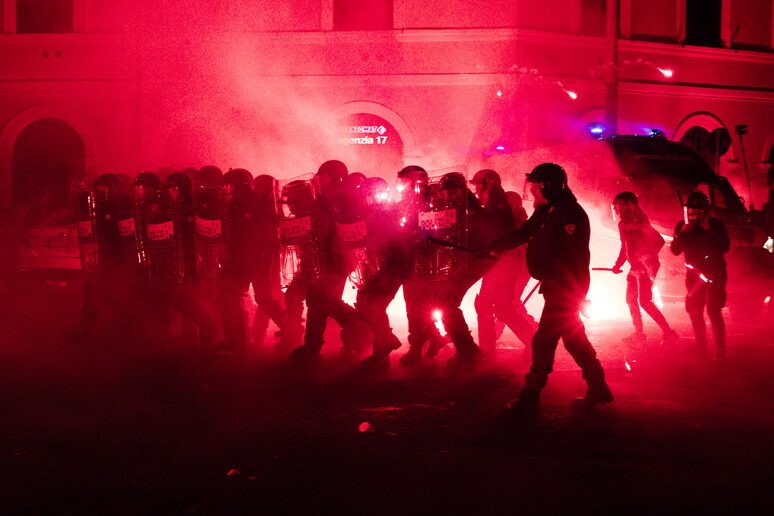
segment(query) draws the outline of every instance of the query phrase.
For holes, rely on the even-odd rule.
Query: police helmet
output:
[[[686,201],[686,207],[692,209],[696,209],[707,210],[709,207],[709,199],[704,193],[700,192],[692,192],[688,197]]]
[[[501,186],[501,179],[498,173],[493,170],[489,169],[482,169],[477,172],[470,181],[471,184],[478,185],[497,186]]]
[[[150,172],[143,172],[138,174],[133,183],[134,184],[135,198],[138,201],[149,201],[161,185],[161,181],[157,174]]]
[[[145,188],[149,188],[158,189],[161,185],[161,181],[157,174],[150,172],[142,172],[135,177],[133,183],[135,187]]]
[[[106,173],[99,176],[94,182],[94,187],[106,187],[117,188],[121,186],[121,182],[119,177],[115,174],[110,173]]]
[[[246,169],[240,168],[236,168],[228,171],[223,177],[223,182],[228,185],[231,185],[237,192],[244,192],[251,191],[253,186],[253,179],[251,174]]]
[[[184,203],[190,203],[192,198],[191,180],[188,175],[182,172],[174,172],[167,177],[166,182],[167,187],[175,198]]]
[[[223,173],[218,167],[211,165],[208,165],[201,167],[196,175],[196,182],[199,186],[208,187],[218,186],[222,183],[223,177]]]
[[[276,183],[276,179],[270,175],[264,174],[256,176],[253,182],[253,189],[257,196],[261,198],[272,197],[274,193]]]
[[[526,179],[529,182],[542,184],[541,192],[547,200],[554,200],[558,194],[567,187],[567,175],[564,169],[560,166],[554,163],[543,163],[534,168],[531,172],[527,174]]]
[[[366,189],[369,194],[369,196],[373,196],[385,193],[389,190],[389,186],[386,180],[377,176],[366,178]]]
[[[334,183],[340,183],[348,174],[348,170],[346,166],[342,161],[336,160],[330,160],[323,163],[318,169],[316,176],[323,178],[328,181]]]
[[[466,183],[465,178],[463,174],[459,172],[452,172],[450,173],[444,174],[441,178],[439,186],[440,190],[460,190],[466,188]]]
[[[406,179],[413,180],[422,177],[427,178],[427,173],[424,168],[416,165],[410,165],[405,167],[398,172],[398,179]]]

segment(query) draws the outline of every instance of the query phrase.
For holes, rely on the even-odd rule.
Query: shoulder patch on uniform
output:
[[[566,225],[565,226],[565,230],[566,230],[568,234],[572,235],[574,233],[576,226],[573,224],[568,224]]]

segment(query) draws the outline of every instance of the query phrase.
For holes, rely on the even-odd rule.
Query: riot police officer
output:
[[[306,327],[304,334],[304,344],[291,352],[291,360],[303,363],[313,363],[319,360],[320,351],[324,341],[324,335],[329,316],[334,318],[341,327],[341,338],[344,352],[357,354],[363,351],[370,343],[370,331],[365,323],[357,314],[354,308],[343,301],[342,297],[348,274],[342,255],[334,220],[333,202],[336,194],[348,172],[345,164],[337,160],[329,160],[320,166],[316,175],[317,193],[315,209],[318,215],[319,235],[319,242],[321,250],[321,269],[319,274],[309,280],[305,298],[307,307]]]
[[[253,324],[253,338],[263,340],[270,319],[277,325],[282,336],[281,342],[285,342],[287,338],[287,325],[288,317],[287,312],[280,302],[281,297],[278,226],[276,210],[276,199],[277,181],[272,176],[263,174],[256,177],[253,182],[254,200],[254,213],[256,228],[256,239],[259,245],[256,250],[256,261],[252,278],[252,283],[255,301],[258,307]]]
[[[228,171],[223,177],[227,224],[227,234],[224,240],[225,251],[218,277],[218,288],[216,302],[223,324],[224,341],[218,344],[217,349],[222,352],[241,352],[245,351],[248,338],[247,313],[244,305],[257,262],[258,247],[262,244],[258,238],[256,220],[254,216],[255,203],[253,195],[253,178],[247,170],[238,168]]]
[[[111,311],[117,326],[113,335],[119,338],[126,338],[135,321],[134,310],[137,304],[130,301],[132,292],[130,288],[137,262],[125,264],[122,249],[122,239],[119,221],[122,217],[122,209],[126,207],[129,193],[118,175],[107,173],[98,177],[90,188],[85,188],[77,194],[79,212],[76,216],[78,221],[79,243],[83,268],[87,273],[83,294],[84,301],[78,327],[68,334],[68,339],[89,343],[93,337],[93,331],[98,319],[101,307],[106,307]]]
[[[173,172],[164,180],[169,202],[169,210],[177,241],[177,246],[180,257],[179,263],[182,267],[176,281],[172,282],[169,296],[172,307],[179,311],[183,317],[183,337],[192,337],[195,330],[198,334],[200,346],[204,350],[210,350],[214,346],[217,335],[217,323],[214,316],[203,303],[196,274],[195,230],[192,185],[189,173],[181,172]]]
[[[389,354],[401,346],[400,340],[395,336],[390,325],[387,309],[410,270],[410,265],[405,243],[396,211],[391,208],[387,195],[388,186],[384,179],[376,177],[366,179],[364,184],[346,197],[359,197],[358,201],[342,199],[352,205],[360,205],[365,216],[359,218],[367,233],[361,259],[357,266],[355,275],[358,281],[358,289],[355,307],[359,315],[368,325],[373,335],[373,353],[362,362],[363,367],[375,369],[389,365]]]
[[[400,199],[395,206],[394,213],[396,244],[392,253],[395,266],[395,277],[403,281],[403,293],[407,314],[409,351],[399,359],[402,365],[412,365],[421,361],[424,345],[428,345],[424,355],[433,359],[448,343],[436,327],[431,313],[434,308],[429,300],[426,282],[414,273],[415,250],[417,242],[419,204],[426,199],[429,177],[424,168],[416,165],[408,165],[398,172],[398,188]]]
[[[724,224],[721,220],[710,216],[709,211],[709,200],[706,195],[700,192],[693,192],[689,196],[684,207],[684,219],[677,224],[671,250],[674,255],[684,254],[687,269],[685,281],[687,292],[685,306],[693,327],[697,343],[691,350],[704,355],[707,351],[706,325],[704,318],[705,307],[711,325],[717,354],[715,359],[722,360],[726,359],[725,324],[722,313],[726,300],[727,271],[724,256],[730,249],[730,240]]]
[[[537,330],[532,340],[532,363],[525,377],[525,384],[518,397],[509,404],[511,411],[522,412],[538,409],[539,395],[553,369],[554,353],[560,337],[565,347],[581,369],[588,388],[582,404],[587,408],[613,401],[613,396],[605,380],[605,373],[587,336],[578,311],[587,294],[590,281],[589,260],[590,225],[588,217],[567,185],[567,176],[563,168],[553,163],[544,163],[534,168],[526,177],[537,208],[530,218],[519,228],[492,243],[491,250],[502,252],[527,243],[527,264],[531,275],[541,282],[541,289],[545,302]]]
[[[521,270],[522,252],[518,249],[514,249],[500,255],[497,261],[483,276],[480,290],[474,301],[478,323],[479,344],[484,352],[493,359],[496,355],[496,338],[495,318],[506,324],[525,345],[529,345],[536,330],[534,320],[514,304],[514,295]],[[501,184],[500,176],[494,170],[484,169],[477,172],[471,181],[475,188],[475,194],[487,215],[489,230],[495,232],[492,239],[500,237],[513,229],[513,212]]]
[[[437,313],[455,348],[455,354],[447,363],[447,368],[452,371],[472,368],[481,356],[480,351],[471,335],[460,306],[465,294],[491,264],[459,249],[471,245],[474,249],[478,244],[467,239],[469,225],[474,218],[481,216],[482,209],[471,192],[467,188],[465,178],[461,173],[453,172],[444,175],[428,189],[427,195],[421,200],[419,231],[415,253],[415,270],[418,289],[422,294],[411,300],[407,299],[407,316],[409,320],[409,337],[410,349],[406,356],[415,359],[421,352],[421,344],[429,337],[428,329],[433,320],[433,311]],[[476,224],[477,229],[484,231],[488,224]],[[482,233],[475,237],[482,238]]]

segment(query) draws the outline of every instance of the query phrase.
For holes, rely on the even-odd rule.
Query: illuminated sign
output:
[[[357,170],[368,175],[377,175],[386,170],[397,170],[403,167],[403,141],[400,135],[393,125],[382,117],[369,113],[356,113],[341,118],[337,123],[336,138],[335,142],[339,147],[347,149],[346,162],[350,170]]]

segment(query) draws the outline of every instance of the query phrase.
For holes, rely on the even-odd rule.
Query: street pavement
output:
[[[769,320],[764,315],[729,321],[729,359],[719,363],[680,351],[692,343],[690,327],[680,304],[666,306],[665,312],[683,339],[679,346],[661,347],[656,326],[647,321],[648,341],[635,348],[621,341],[630,330],[627,320],[587,321],[588,332],[606,370],[616,400],[589,413],[572,409],[572,401],[586,390],[579,371],[560,344],[555,369],[542,396],[540,413],[529,417],[508,416],[505,403],[519,392],[527,366],[522,345],[507,330],[500,341],[497,360],[489,360],[469,374],[450,374],[442,367],[452,353],[450,346],[417,367],[405,368],[396,360],[406,349],[395,352],[390,369],[373,374],[360,371],[357,360],[342,358],[332,323],[320,368],[308,372],[291,366],[269,336],[239,356],[213,356],[189,342],[168,341],[162,345],[111,336],[109,323],[101,330],[102,340],[91,345],[65,340],[64,333],[76,323],[79,309],[79,283],[32,280],[2,289],[0,368],[0,514],[516,514],[648,514],[683,511],[711,514],[771,514],[774,471],[774,341]],[[405,326],[395,320],[396,331],[405,343]]]

